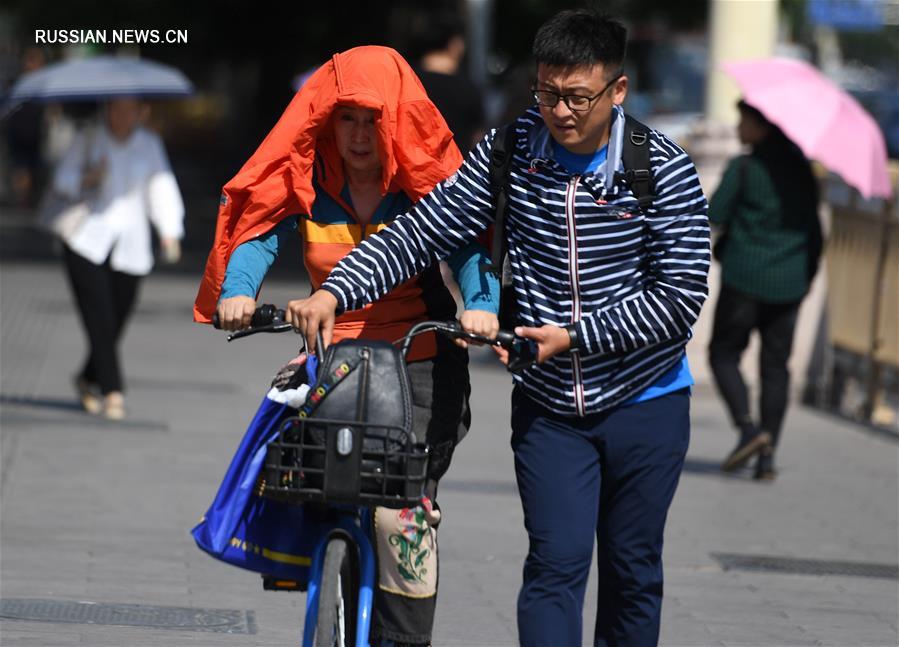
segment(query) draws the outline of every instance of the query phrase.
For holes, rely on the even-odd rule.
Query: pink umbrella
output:
[[[770,58],[727,63],[722,66],[724,71],[735,79],[746,102],[760,111],[798,145],[809,158],[815,159],[832,171],[838,174],[865,197],[890,197],[892,193],[884,137],[877,123],[857,101],[809,64],[794,59]]]

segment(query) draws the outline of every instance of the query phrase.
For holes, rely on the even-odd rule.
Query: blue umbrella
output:
[[[55,102],[100,100],[123,96],[158,97],[175,97],[191,95],[194,90],[192,83],[178,70],[172,67],[144,59],[126,58],[105,55],[96,57],[59,62],[23,75],[14,85],[5,98],[4,107],[6,112],[26,101]]]

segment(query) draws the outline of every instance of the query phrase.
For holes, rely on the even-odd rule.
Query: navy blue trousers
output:
[[[596,537],[599,587],[594,645],[608,647],[654,646],[658,643],[663,585],[662,551],[665,520],[681,473],[689,441],[689,394],[686,389],[639,403],[619,406],[608,411],[576,419],[551,413],[516,389],[512,398],[512,445],[529,546],[518,604],[519,643],[524,646],[581,647],[583,602]]]

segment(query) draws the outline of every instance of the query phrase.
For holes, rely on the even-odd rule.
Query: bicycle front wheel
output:
[[[346,539],[336,536],[327,543],[323,567],[314,644],[317,647],[351,647],[355,646],[356,626],[356,611],[359,582],[356,561]]]

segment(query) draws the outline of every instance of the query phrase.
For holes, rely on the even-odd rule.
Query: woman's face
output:
[[[751,114],[741,110],[740,113],[740,119],[737,129],[740,142],[746,145],[753,146],[760,144],[770,133],[770,127]]]
[[[146,110],[137,98],[123,97],[110,100],[107,106],[107,123],[110,131],[115,138],[121,141],[127,140],[133,132],[145,117]]]
[[[378,147],[378,141],[375,123],[375,111],[368,109],[341,106],[336,109],[334,116],[334,131],[337,148],[347,168],[360,172],[372,172],[381,169],[381,163]]]

